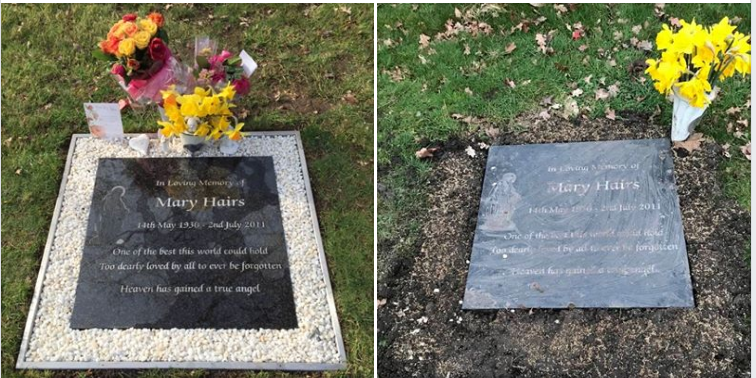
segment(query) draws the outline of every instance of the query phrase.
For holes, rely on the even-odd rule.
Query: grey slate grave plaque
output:
[[[669,141],[664,139],[491,147],[489,152],[463,305],[464,309],[529,308],[635,308],[690,307],[694,305],[690,275]]]
[[[106,158],[99,161],[71,324],[74,329],[102,328],[141,328],[292,329],[298,327],[272,157],[207,157],[203,158],[150,158],[140,159]]]

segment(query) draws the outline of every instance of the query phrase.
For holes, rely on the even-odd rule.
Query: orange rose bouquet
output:
[[[165,22],[163,16],[159,13],[151,13],[141,19],[137,14],[131,13],[125,15],[111,27],[105,39],[99,42],[98,48],[94,52],[95,57],[112,63],[111,72],[133,100],[144,103],[153,102],[159,102],[161,98],[160,91],[165,89],[172,84],[176,84],[177,79],[188,75],[187,70],[179,65],[172,55],[167,45],[169,37],[163,27]]]

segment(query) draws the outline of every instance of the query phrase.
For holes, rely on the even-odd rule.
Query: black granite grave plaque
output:
[[[103,159],[99,161],[71,323],[71,328],[184,328],[289,329],[298,327],[273,162],[271,157],[214,157],[210,158],[183,158]]]
[[[463,305],[463,309],[602,307],[690,307],[694,305],[686,248],[673,172],[673,164],[668,140],[659,139],[492,147],[489,152]]]

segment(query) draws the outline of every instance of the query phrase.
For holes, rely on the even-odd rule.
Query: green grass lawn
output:
[[[736,18],[739,32],[750,34],[750,4],[669,4],[658,12],[652,4],[579,5],[563,13],[550,3],[537,8],[527,4],[504,4],[493,6],[442,4],[408,5],[381,4],[378,8],[378,144],[379,188],[386,188],[387,195],[378,196],[378,244],[392,245],[394,252],[405,257],[414,254],[421,220],[415,215],[423,213],[425,189],[422,184],[433,164],[415,157],[414,152],[423,147],[455,137],[486,139],[484,130],[476,130],[451,116],[455,114],[478,117],[504,132],[513,131],[512,119],[519,114],[540,109],[539,103],[549,95],[554,103],[564,103],[574,89],[580,89],[584,94],[575,97],[582,114],[589,117],[603,117],[608,109],[614,110],[619,120],[624,110],[655,116],[655,123],[669,129],[672,104],[655,91],[650,80],[642,81],[645,58],[658,57],[658,52],[647,52],[633,46],[645,40],[653,43],[662,23],[673,17],[705,24],[717,23],[722,17]],[[698,130],[721,144],[729,144],[731,156],[721,168],[722,182],[726,192],[750,210],[750,163],[738,149],[750,139],[750,128],[736,122],[749,122],[750,76],[745,79],[737,77],[725,82],[720,96],[707,111]],[[552,32],[552,40],[547,44],[554,52],[547,55],[539,51],[535,36]],[[596,99],[595,92],[616,83],[620,91],[616,96],[606,100]],[[437,34],[447,32],[446,20],[461,24],[463,31],[438,40]],[[577,23],[582,23],[585,35],[575,41],[567,25],[574,30]],[[739,137],[728,131],[728,124],[740,127],[744,135]],[[741,113],[727,114],[727,109],[739,107]],[[426,46],[421,45],[422,35],[430,37]],[[492,30],[489,35],[481,22],[488,24]],[[667,14],[660,19],[659,12]]]
[[[155,9],[164,13],[172,51],[185,59],[191,56],[195,35],[208,35],[219,40],[219,45],[233,51],[247,50],[261,66],[252,77],[252,90],[240,105],[248,111],[245,130],[301,130],[340,320],[348,355],[348,371],[327,376],[373,376],[373,368],[373,110],[373,5],[307,5],[289,6],[267,5],[103,5],[99,6],[57,5],[2,5],[2,10],[2,237],[2,376],[52,376],[49,372],[18,372],[14,368],[64,165],[71,134],[88,132],[82,106],[83,102],[115,102],[125,95],[107,73],[107,67],[91,58],[91,51],[121,15],[134,11],[144,14]],[[153,132],[157,130],[155,111],[124,112],[125,132]],[[205,372],[173,371],[172,376],[202,376]],[[142,371],[137,376],[162,376],[160,371]],[[269,373],[239,373],[239,376],[274,376]],[[350,90],[357,101],[343,99]]]

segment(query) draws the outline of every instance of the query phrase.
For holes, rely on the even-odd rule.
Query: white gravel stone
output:
[[[309,204],[295,135],[265,135],[245,138],[232,156],[273,156],[299,327],[293,330],[237,329],[127,329],[123,330],[103,329],[74,330],[68,327],[72,311],[98,158],[113,157],[131,158],[140,157],[140,153],[129,147],[129,138],[118,142],[79,137],[75,147],[66,186],[61,194],[63,198],[38,305],[25,358],[28,362],[56,361],[99,362],[214,362],[218,361],[241,362],[340,363],[339,351],[333,324],[337,321],[331,314],[327,288],[320,261],[316,236]],[[151,139],[147,157],[190,157],[177,140],[170,141],[170,149],[158,148],[158,140]],[[214,146],[204,148],[196,157],[224,155]]]

